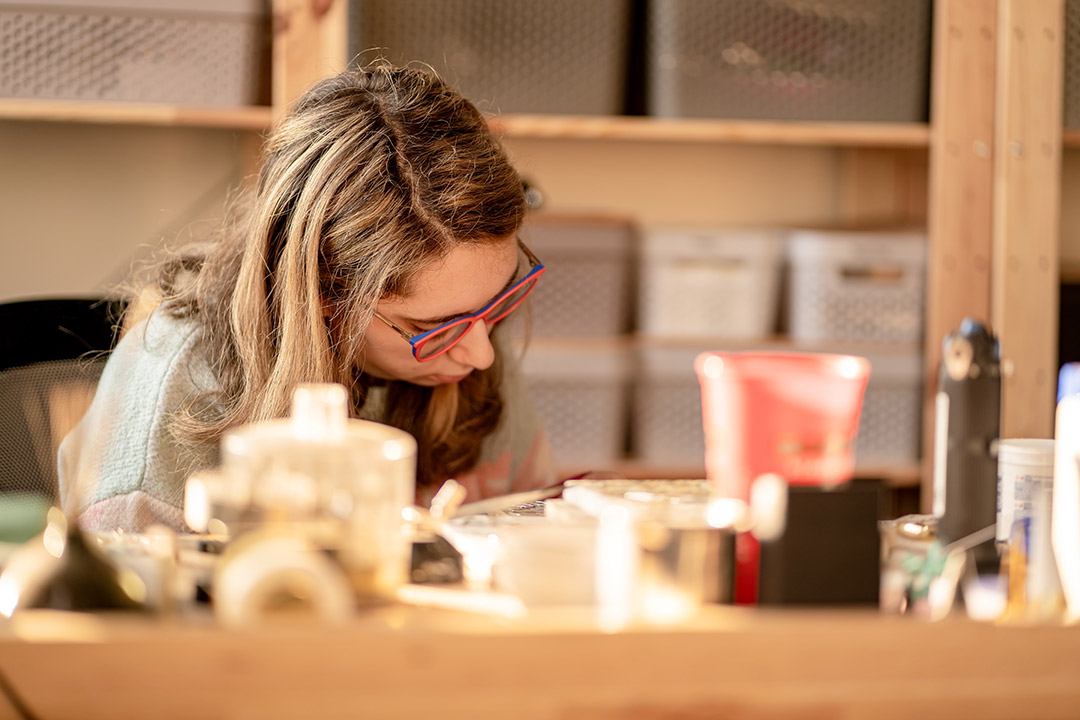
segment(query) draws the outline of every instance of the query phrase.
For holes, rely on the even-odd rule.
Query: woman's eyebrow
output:
[[[429,324],[438,325],[450,322],[473,314],[481,308],[488,306],[511,287],[517,279],[519,268],[515,267],[514,271],[508,280],[500,290],[491,298],[474,311],[470,312],[464,312],[435,318],[425,319],[412,318],[408,321],[417,324]]]

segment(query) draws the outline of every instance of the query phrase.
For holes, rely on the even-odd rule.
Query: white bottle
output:
[[[1052,544],[1058,567],[1058,572],[1066,604],[1067,617],[1071,621],[1080,620],[1080,467],[1077,462],[1080,451],[1080,363],[1068,363],[1062,367],[1059,378],[1055,431],[1055,452],[1052,509]]]

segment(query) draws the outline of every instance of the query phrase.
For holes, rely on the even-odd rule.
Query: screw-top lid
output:
[[[1059,372],[1058,395],[1058,403],[1067,396],[1080,394],[1080,362],[1072,362],[1064,364]]]

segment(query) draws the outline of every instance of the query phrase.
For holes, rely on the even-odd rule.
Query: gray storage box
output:
[[[351,0],[349,7],[349,55],[364,63],[381,56],[397,64],[415,61],[426,63],[484,111],[514,113],[621,114],[626,82],[625,70],[631,31],[631,0],[389,0]]]
[[[920,232],[874,232],[798,230],[789,236],[789,272],[788,313],[789,333],[794,339],[815,341],[841,339],[904,343],[921,341],[923,332],[926,261],[926,235]]]
[[[98,3],[75,0],[49,0],[31,3],[0,2],[0,97],[145,102],[215,106],[240,106],[269,104],[269,15],[266,3],[259,0],[106,0]]]
[[[649,113],[664,117],[702,117],[828,121],[874,121],[913,122],[928,120],[931,2],[927,0],[650,0],[646,28]]]

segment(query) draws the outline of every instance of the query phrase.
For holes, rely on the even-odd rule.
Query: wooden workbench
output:
[[[635,718],[981,718],[1080,718],[1080,627],[999,627],[956,618],[935,624],[908,617],[883,617],[872,611],[798,611],[757,610],[713,607],[692,622],[668,629],[640,628],[612,634],[595,631],[588,616],[553,612],[506,622],[464,613],[392,607],[368,613],[337,629],[293,623],[252,631],[224,631],[209,619],[160,621],[23,614],[0,629],[0,671],[37,718],[345,718]],[[20,717],[8,700],[2,700],[0,718]]]

